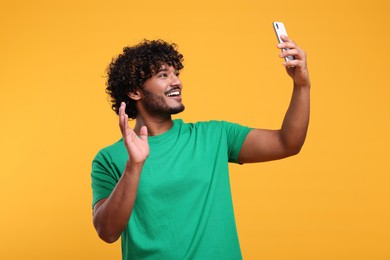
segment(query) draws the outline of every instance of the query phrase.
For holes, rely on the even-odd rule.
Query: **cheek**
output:
[[[145,103],[148,104],[156,105],[160,105],[165,103],[165,96],[161,95],[158,95],[152,92],[146,92],[144,98]]]

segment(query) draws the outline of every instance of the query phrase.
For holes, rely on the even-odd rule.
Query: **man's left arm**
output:
[[[281,53],[280,58],[292,55],[296,59],[284,62],[288,75],[293,79],[293,91],[291,100],[280,130],[276,130],[258,129],[254,129],[249,132],[244,142],[238,157],[239,163],[262,162],[280,159],[297,154],[301,149],[305,140],[309,122],[310,108],[310,80],[307,67],[306,54],[297,44],[287,37],[282,37],[283,43],[278,44],[278,49],[288,49]]]

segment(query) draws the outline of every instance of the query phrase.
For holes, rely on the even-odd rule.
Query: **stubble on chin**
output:
[[[150,112],[157,114],[166,114],[170,115],[177,114],[184,111],[185,110],[185,106],[181,103],[176,107],[171,107],[167,105],[166,100],[162,97],[151,92],[145,89],[143,89],[144,99],[143,98],[144,107]]]

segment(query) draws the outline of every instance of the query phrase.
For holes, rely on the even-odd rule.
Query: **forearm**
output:
[[[290,104],[285,116],[280,133],[281,142],[285,148],[289,153],[294,154],[298,153],[303,145],[306,137],[309,122],[310,112],[310,83],[303,86],[299,86],[294,84],[293,92]]]
[[[111,194],[94,212],[94,216],[93,221],[100,238],[109,243],[113,242],[117,240],[128,223],[130,218],[136,197],[140,175],[142,169],[142,165],[132,165],[127,163],[125,170]]]

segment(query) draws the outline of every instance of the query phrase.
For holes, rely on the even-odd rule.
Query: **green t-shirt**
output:
[[[122,233],[122,259],[242,259],[235,222],[230,187],[228,171],[228,162],[237,162],[238,154],[250,128],[223,121],[200,122],[193,124],[187,124],[180,120],[174,120],[174,125],[170,130],[161,135],[149,137],[150,154],[145,163],[142,171],[134,207],[128,225]],[[108,197],[118,181],[124,169],[128,156],[122,140],[101,150],[96,156],[92,165],[92,175],[93,205],[100,200]]]

